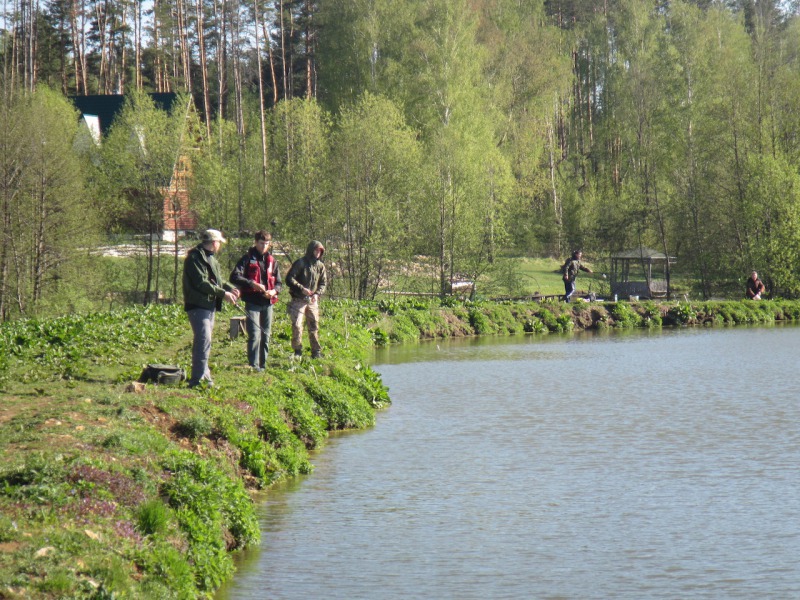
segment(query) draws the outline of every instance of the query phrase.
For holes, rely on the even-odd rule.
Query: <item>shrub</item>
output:
[[[392,321],[392,330],[389,335],[391,340],[395,342],[408,342],[418,340],[420,333],[417,327],[407,315],[403,314],[397,314]]]
[[[203,546],[221,544],[221,538],[218,534],[219,529],[227,528],[233,536],[235,548],[259,540],[259,531],[252,504],[240,480],[231,478],[210,462],[187,451],[173,451],[164,460],[164,468],[173,475],[164,485],[163,491],[177,515],[182,529],[187,533],[191,546]],[[211,529],[217,528],[217,534],[203,533],[207,523]],[[207,554],[207,548],[202,553]]]
[[[475,333],[479,335],[492,334],[497,333],[497,328],[490,320],[488,316],[483,313],[479,308],[472,308],[469,312],[469,321],[471,326]]]
[[[325,416],[329,427],[336,430],[368,427],[374,424],[374,413],[364,397],[355,393],[337,381],[330,379],[313,379],[307,376],[302,376],[306,390]]]
[[[616,302],[609,305],[609,312],[613,320],[613,326],[620,328],[628,328],[637,327],[640,323],[640,318],[638,314],[633,311],[629,303],[623,302]]]
[[[557,332],[561,330],[560,325],[555,316],[551,311],[545,308],[540,308],[537,315],[548,331]]]
[[[677,325],[684,325],[696,322],[697,314],[689,302],[681,304],[680,303],[670,308],[667,315],[671,322]]]
[[[173,427],[173,432],[177,435],[195,440],[201,437],[207,437],[213,432],[213,422],[206,416],[199,413],[195,413],[184,418],[177,422]]]
[[[169,510],[160,499],[153,499],[140,505],[137,509],[135,514],[137,529],[145,535],[151,536],[160,534],[166,531],[169,520]]]
[[[535,317],[531,317],[523,323],[523,330],[527,333],[546,333],[548,330],[545,324],[539,319]]]

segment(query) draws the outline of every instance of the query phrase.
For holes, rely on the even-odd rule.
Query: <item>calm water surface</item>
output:
[[[261,509],[262,547],[243,555],[236,579],[218,595],[221,600],[265,598],[387,599],[664,598],[800,598],[800,380],[797,376],[800,328],[686,330],[653,334],[552,336],[438,343],[390,349],[377,354],[375,361],[394,402],[369,431],[335,437],[314,457],[315,473],[270,492]]]

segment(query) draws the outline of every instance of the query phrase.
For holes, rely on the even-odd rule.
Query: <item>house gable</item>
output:
[[[197,217],[190,207],[189,192],[191,169],[189,158],[182,152],[176,159],[169,185],[162,190],[164,198],[162,232],[162,237],[174,239],[176,234],[180,235],[197,228]],[[123,107],[126,99],[125,95],[90,95],[69,97],[81,114],[81,118],[91,132],[93,140],[99,144],[101,139],[106,136]],[[169,112],[176,107],[179,95],[175,93],[148,93],[157,108]]]

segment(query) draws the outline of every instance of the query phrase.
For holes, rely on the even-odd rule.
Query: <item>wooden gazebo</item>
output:
[[[641,298],[670,298],[670,266],[676,262],[675,258],[645,247],[640,247],[636,249],[618,253],[611,256],[611,275],[610,279],[611,293],[622,299],[633,296]]]

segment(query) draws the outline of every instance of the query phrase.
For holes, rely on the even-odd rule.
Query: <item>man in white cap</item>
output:
[[[192,366],[189,387],[194,388],[203,382],[210,388],[213,384],[208,366],[214,322],[215,311],[221,309],[222,301],[226,300],[235,305],[239,296],[239,291],[221,278],[220,267],[215,255],[226,241],[221,232],[215,229],[206,229],[201,236],[201,243],[189,251],[184,262],[182,283],[183,287],[184,307],[187,313],[194,335],[192,351]]]

